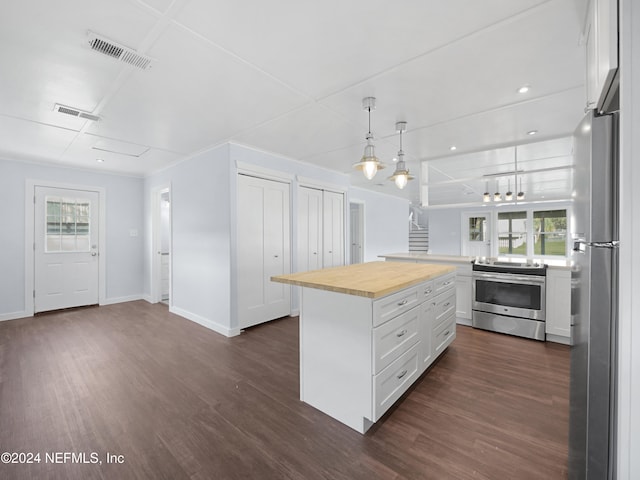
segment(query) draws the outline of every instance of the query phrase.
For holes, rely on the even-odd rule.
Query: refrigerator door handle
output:
[[[584,253],[586,247],[602,248],[615,249],[619,248],[620,241],[616,240],[605,242],[587,242],[580,240],[574,242],[573,252],[577,252]]]

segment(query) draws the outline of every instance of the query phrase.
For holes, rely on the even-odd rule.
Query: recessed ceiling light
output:
[[[521,94],[526,93],[530,90],[530,86],[528,85],[523,85],[516,91]]]
[[[530,130],[532,131],[528,131],[527,134],[528,135],[532,136],[537,134],[539,132],[536,130]]]
[[[95,160],[99,163],[103,163],[104,161],[104,159],[100,158],[99,158]]]
[[[450,147],[450,151],[454,151],[458,148],[454,145],[453,145]]]

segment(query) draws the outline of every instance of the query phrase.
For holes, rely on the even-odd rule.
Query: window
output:
[[[533,211],[533,231],[534,253],[536,255],[566,256],[567,222],[567,213],[565,209],[560,210]]]
[[[486,226],[486,217],[469,217],[469,241],[485,242]]]
[[[87,200],[55,197],[46,196],[46,232],[45,251],[49,253],[56,252],[90,252],[89,222],[90,204]]]
[[[518,211],[516,212],[499,212],[497,225],[498,239],[498,253],[502,255],[527,255],[527,211]]]

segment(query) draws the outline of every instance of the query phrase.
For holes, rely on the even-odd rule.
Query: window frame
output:
[[[530,206],[520,208],[516,205],[505,208],[500,208],[493,212],[492,220],[494,225],[492,236],[492,255],[496,257],[520,259],[525,259],[560,260],[560,259],[567,260],[571,257],[571,206],[563,206],[538,204],[540,205]],[[554,211],[555,210],[565,210],[566,214],[565,255],[544,255],[534,253],[534,212]],[[518,254],[500,253],[499,240],[499,213],[525,212],[527,229],[526,234],[526,254]]]

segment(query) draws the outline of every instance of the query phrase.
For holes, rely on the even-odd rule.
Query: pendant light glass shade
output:
[[[488,180],[486,183],[485,191],[483,195],[483,202],[486,203],[490,202],[491,200],[491,196],[488,190]]]
[[[413,180],[414,178],[406,167],[406,164],[404,160],[404,153],[402,149],[402,134],[406,129],[407,122],[396,122],[396,129],[400,134],[400,149],[398,153],[398,160],[395,171],[393,175],[389,177],[389,180],[393,180],[399,189],[403,189],[407,184],[409,180]]]
[[[512,201],[513,197],[513,192],[511,191],[510,184],[510,179],[508,179],[508,190],[505,195],[505,201]]]
[[[498,202],[502,200],[501,193],[500,195],[499,188],[499,184],[497,180],[496,181],[496,191],[494,194],[493,200],[496,202]]]
[[[525,198],[525,194],[522,189],[522,181],[520,177],[520,189],[518,193],[517,194],[517,200],[524,200]]]
[[[371,132],[371,114],[370,116],[371,109],[375,108],[375,97],[367,97],[363,99],[363,108],[368,111],[369,123],[369,130],[366,137],[367,145],[365,146],[363,155],[360,161],[352,166],[358,170],[362,170],[365,177],[369,180],[373,179],[379,169],[385,168],[385,166],[375,155],[375,147],[373,144],[373,136]]]

